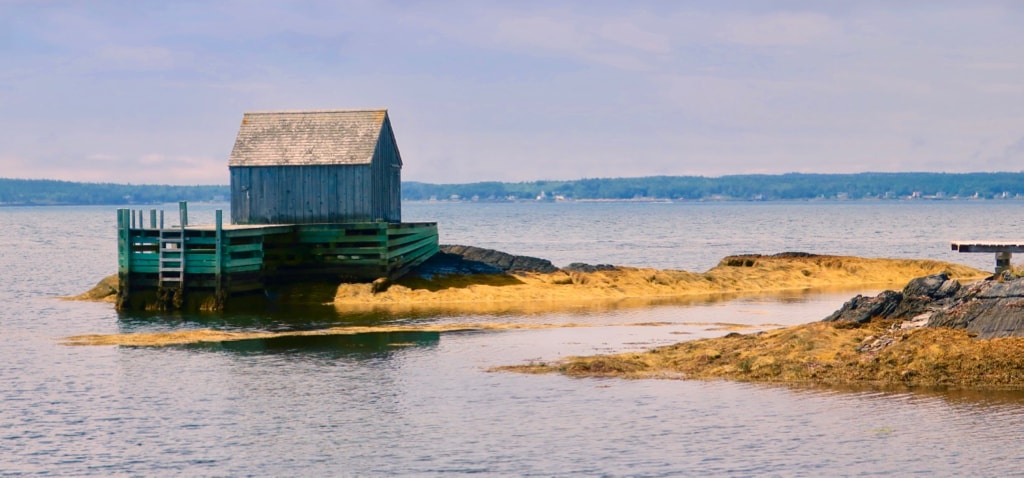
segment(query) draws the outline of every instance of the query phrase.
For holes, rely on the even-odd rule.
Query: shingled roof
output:
[[[380,135],[387,117],[387,109],[362,109],[354,110],[271,111],[245,113],[228,163],[229,167],[241,166],[324,165],[349,165],[370,164]]]

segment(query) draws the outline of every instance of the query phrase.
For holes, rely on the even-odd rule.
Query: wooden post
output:
[[[118,231],[118,272],[119,284],[116,304],[116,308],[120,310],[127,306],[130,297],[131,251],[132,246],[131,235],[131,224],[133,219],[133,215],[131,209],[118,209],[117,213]]]
[[[183,307],[185,299],[184,295],[186,278],[188,243],[186,235],[186,227],[188,222],[187,205],[185,201],[179,201],[180,233],[180,280],[178,284],[178,289],[175,291],[172,302],[175,308],[180,309]]]
[[[183,228],[188,225],[187,201],[179,201],[179,210],[180,224]]]
[[[224,279],[223,268],[224,263],[223,250],[223,227],[222,210],[216,210],[215,215],[215,296],[218,308],[222,308],[224,304],[224,292],[223,283]]]
[[[995,255],[996,262],[995,267],[995,273],[996,275],[1000,274],[1005,271],[1010,269],[1011,265],[1012,252],[996,252]]]
[[[129,219],[128,215],[129,211],[125,209],[117,209],[118,244],[118,273],[122,274],[128,271],[130,253],[129,242]]]

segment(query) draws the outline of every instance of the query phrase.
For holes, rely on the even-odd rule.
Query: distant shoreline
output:
[[[962,198],[956,197],[934,198],[864,198],[852,199],[818,198],[770,199],[755,200],[751,199],[726,198],[678,199],[656,198],[614,199],[569,199],[553,201],[542,201],[527,199],[508,200],[486,199],[473,200],[469,199],[441,199],[431,200],[427,199],[403,200],[403,203],[419,204],[464,203],[566,203],[651,203],[655,204],[690,203],[792,203],[796,202],[847,203],[906,202],[981,202],[1024,201],[1024,196],[1019,197],[997,198]]]
[[[833,203],[837,204],[850,203],[889,203],[912,202],[1008,202],[1024,201],[1024,196],[1004,198],[959,198],[955,197],[937,198],[870,198],[848,199],[824,198],[758,200],[746,199],[677,199],[655,198],[619,199],[571,199],[555,201],[541,201],[526,199],[509,200],[467,199],[453,200],[449,199],[437,200],[403,200],[402,203],[415,204],[508,204],[550,203],[567,204],[579,203],[583,204],[602,203],[663,204],[724,203]],[[33,202],[19,203],[8,203],[0,202],[0,208],[33,207],[77,207],[100,206],[135,207],[160,206],[177,203],[177,201],[167,201],[165,202],[131,203],[120,202],[114,203],[37,203]],[[230,201],[187,201],[191,204],[230,205]]]
[[[503,202],[707,202],[918,200],[1024,200],[1024,172],[944,173],[868,173],[849,174],[816,174],[792,173],[773,175],[732,175],[716,177],[688,176],[658,176],[623,178],[599,178],[567,180],[540,180],[528,182],[481,182],[457,184],[435,184],[413,181],[402,181],[401,188],[402,201]],[[231,196],[230,185],[141,185],[0,178],[0,206],[57,205],[144,205],[186,201],[193,202],[228,201]]]

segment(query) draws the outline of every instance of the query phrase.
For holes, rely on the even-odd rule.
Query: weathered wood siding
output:
[[[375,197],[387,191],[372,191],[372,165],[331,165],[323,166],[230,167],[232,202],[231,221],[236,224],[301,224],[335,222],[360,222],[382,220],[390,222],[399,222],[401,217],[390,217],[382,212],[394,210],[380,206],[383,202],[375,201]]]
[[[372,209],[376,218],[382,218],[389,222],[401,222],[401,182],[400,175],[402,163],[389,118],[385,117],[371,164],[372,172]]]

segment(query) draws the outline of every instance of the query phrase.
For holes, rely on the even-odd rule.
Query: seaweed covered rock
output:
[[[874,319],[893,319],[913,322],[917,325],[963,329],[981,338],[1024,336],[1024,279],[1007,274],[964,286],[944,273],[913,279],[901,292],[885,291],[872,299],[859,295],[848,301],[838,310],[822,321],[828,322],[845,321],[863,324]]]
[[[74,296],[64,298],[70,300],[93,301],[102,301],[111,302],[115,301],[119,288],[120,282],[117,274],[113,274],[102,279],[91,289],[81,294]]]
[[[753,267],[757,264],[759,259],[790,259],[799,258],[804,259],[822,257],[828,257],[805,252],[799,252],[789,251],[770,255],[758,254],[751,254],[731,255],[724,258],[719,262],[719,266],[736,267]]]

